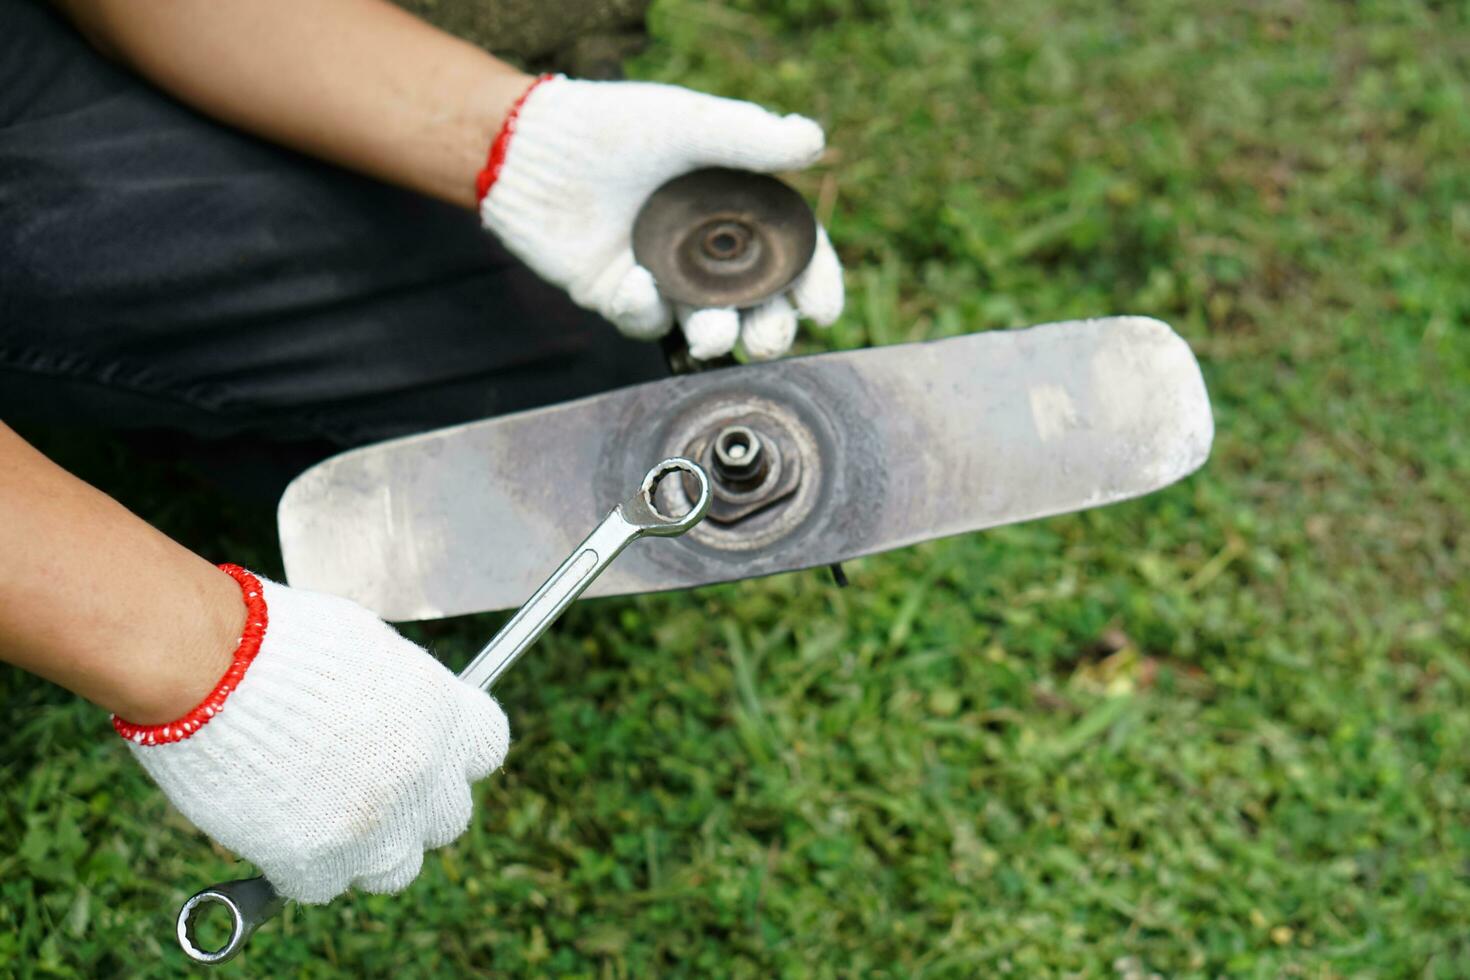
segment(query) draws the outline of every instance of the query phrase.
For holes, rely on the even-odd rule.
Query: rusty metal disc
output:
[[[692,172],[665,183],[648,198],[636,219],[632,235],[635,259],[651,272],[661,292],[671,300],[699,307],[749,307],[780,293],[806,268],[815,249],[817,228],[813,213],[798,192],[775,178],[746,171],[712,168]]]

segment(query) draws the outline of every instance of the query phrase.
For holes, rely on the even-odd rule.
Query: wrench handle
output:
[[[615,509],[512,617],[459,675],[460,679],[487,692],[499,677],[512,666],[561,614],[595,579],[600,571],[630,543],[642,535],[643,529],[625,521]]]
[[[486,691],[506,672],[566,609],[630,543],[646,535],[671,537],[680,535],[702,520],[712,500],[708,477],[701,466],[681,457],[671,457],[655,465],[645,476],[637,493],[614,508],[485,646],[459,675],[460,680]],[[661,512],[655,499],[660,481],[678,472],[693,478],[700,490],[697,498],[683,515],[671,516]]]

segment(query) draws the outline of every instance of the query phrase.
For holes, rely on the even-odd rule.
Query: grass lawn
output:
[[[1203,364],[1219,426],[1214,456],[1200,475],[1142,501],[855,561],[844,592],[816,573],[577,607],[500,686],[517,738],[505,772],[479,785],[477,818],[465,838],[432,856],[410,891],[287,911],[225,975],[888,976],[1470,976],[1470,13],[1459,3],[1262,0],[1248,4],[818,0],[666,1],[655,7],[656,43],[633,72],[810,113],[829,126],[829,159],[802,178],[849,267],[849,311],[830,333],[808,333],[807,349],[878,345],[1124,311],[1167,319],[1191,341]],[[0,672],[0,975],[166,976],[186,972],[172,939],[173,911],[195,887],[246,871],[169,810],[96,710],[20,673]],[[132,505],[177,534],[202,520],[166,479],[133,472]],[[270,538],[223,514],[206,553],[274,568]],[[411,630],[458,665],[498,622],[484,616]]]

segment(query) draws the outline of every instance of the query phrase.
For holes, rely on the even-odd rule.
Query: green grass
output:
[[[499,688],[517,736],[506,771],[480,785],[476,823],[460,842],[433,855],[408,893],[290,910],[225,975],[892,976],[1470,976],[1470,491],[1470,15],[1461,3],[918,2],[745,0],[732,6],[669,0],[655,10],[656,43],[634,72],[814,114],[830,127],[830,158],[800,181],[828,222],[849,269],[849,312],[808,347],[851,348],[1120,311],[1166,318],[1190,340],[1203,363],[1219,426],[1214,456],[1201,474],[1143,501],[856,561],[844,592],[813,572],[674,595],[582,603]],[[177,974],[170,916],[193,887],[244,871],[167,808],[93,709],[17,673],[1,674],[0,972],[65,976]],[[482,617],[417,630],[456,664],[495,626]],[[187,530],[196,517],[161,485],[131,498],[152,519]],[[233,530],[208,553],[270,564],[274,557]]]

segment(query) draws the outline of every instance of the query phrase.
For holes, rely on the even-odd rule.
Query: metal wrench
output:
[[[460,673],[459,679],[486,691],[517,661],[534,642],[627,546],[644,535],[671,537],[683,534],[704,518],[711,501],[709,478],[701,466],[681,456],[663,460],[647,472],[638,491],[613,509],[591,533]],[[196,893],[181,906],[176,925],[177,939],[185,954],[198,963],[211,965],[226,962],[238,954],[253,931],[280,911],[285,901],[263,876],[219,884]],[[678,472],[692,477],[699,487],[698,499],[687,513],[673,518],[660,512],[654,498],[659,481]],[[195,936],[195,918],[206,905],[223,905],[231,915],[231,931],[224,945],[212,951],[201,948]]]

